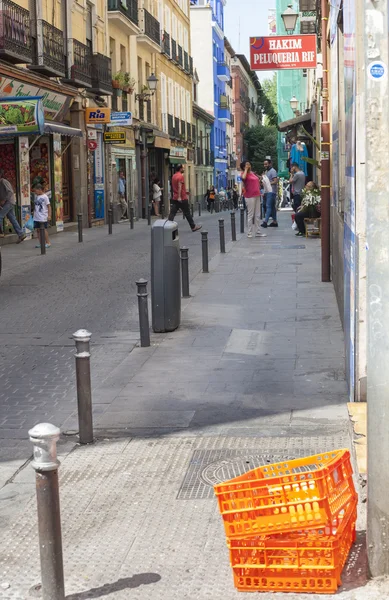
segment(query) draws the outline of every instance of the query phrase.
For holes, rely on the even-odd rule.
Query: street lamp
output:
[[[284,25],[285,29],[288,34],[292,34],[294,32],[299,14],[293,9],[293,5],[291,3],[286,10],[281,15]]]
[[[290,101],[290,105],[291,109],[293,112],[297,111],[299,104],[299,103],[298,99],[294,96],[293,96]]]
[[[205,126],[205,131],[208,136],[211,133],[212,127],[208,122]]]
[[[158,79],[153,72],[147,79],[148,89],[147,91],[144,91],[140,93],[135,96],[136,100],[141,100],[143,101],[151,97],[155,94],[157,87],[157,86],[159,80]]]

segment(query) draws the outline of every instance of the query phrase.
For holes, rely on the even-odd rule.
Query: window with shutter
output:
[[[299,6],[300,12],[315,11],[316,11],[317,7],[316,8],[317,0],[299,0]]]

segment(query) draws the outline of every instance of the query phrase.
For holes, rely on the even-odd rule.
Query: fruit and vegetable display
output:
[[[22,100],[24,101],[19,101],[0,104],[0,130],[12,130],[27,133],[37,131],[37,100]]]
[[[17,189],[16,164],[15,155],[15,148],[13,143],[7,143],[3,144],[0,144],[0,164],[1,168],[5,171],[4,177],[10,182],[15,193]]]

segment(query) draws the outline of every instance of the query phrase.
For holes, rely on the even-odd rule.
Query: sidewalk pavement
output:
[[[267,238],[240,239],[211,261],[209,274],[198,273],[191,283],[191,298],[183,302],[182,325],[177,332],[152,336],[151,348],[135,348],[94,393],[96,444],[84,447],[77,446],[72,432],[78,425],[71,417],[62,428],[66,433],[60,445],[60,485],[66,591],[68,600],[99,598],[122,600],[231,600],[242,597],[233,586],[223,527],[211,486],[259,465],[344,447],[352,448],[351,429],[347,411],[342,332],[332,284],[320,284],[320,241],[294,237],[288,215],[281,215],[281,228],[267,230]],[[0,598],[26,600],[32,587],[40,581],[33,471],[28,465],[3,489],[0,537]],[[342,600],[382,599],[387,596],[388,581],[365,582],[364,515],[360,506],[358,540],[343,577]],[[259,598],[301,600],[302,594],[265,594]]]

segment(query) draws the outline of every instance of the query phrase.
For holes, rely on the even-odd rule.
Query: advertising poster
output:
[[[44,117],[42,101],[40,97],[22,98],[11,97],[6,100],[2,99],[0,103],[0,134],[7,134],[20,135],[27,134],[42,134],[44,126]]]
[[[27,98],[40,97],[43,106],[44,116],[46,121],[61,121],[71,106],[72,98],[67,96],[32,85],[13,78],[9,78],[0,76],[0,97],[9,101],[12,96],[18,99],[23,99]]]
[[[26,228],[25,223],[31,218],[31,203],[30,180],[30,169],[29,146],[28,137],[18,137],[19,151],[20,186],[21,223],[24,233],[30,238],[32,234],[30,229]]]
[[[346,129],[348,133],[346,138],[345,195],[344,218],[344,316],[346,347],[346,374],[349,386],[350,400],[354,401],[355,373],[355,318],[356,300],[355,296],[356,290],[356,255],[355,232],[355,173],[356,151],[355,145],[356,137],[356,76],[355,67],[356,57],[355,34],[355,6],[353,0],[344,0],[343,6],[344,28],[344,60]]]
[[[49,148],[49,139],[45,137],[39,140],[31,149],[30,154],[30,180],[32,189],[37,184],[41,184],[46,192],[51,190],[50,171]]]
[[[102,132],[97,132],[97,147],[93,154],[94,164],[94,193],[95,215],[95,219],[103,219],[105,214],[104,178],[104,153],[103,136]]]
[[[53,184],[55,212],[55,220],[57,231],[63,231],[64,227],[63,218],[63,207],[62,184],[62,159],[61,152],[62,154],[61,135],[54,132],[53,137],[54,165],[54,180]]]

